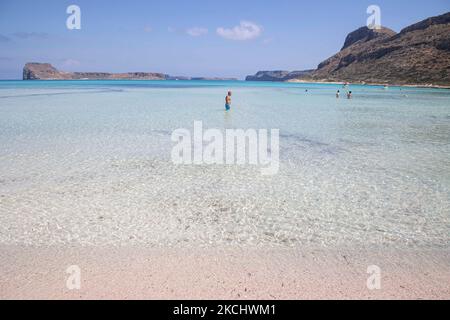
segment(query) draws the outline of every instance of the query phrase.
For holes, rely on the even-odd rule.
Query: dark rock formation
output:
[[[375,29],[370,29],[367,27],[362,27],[352,32],[346,37],[343,48],[340,50],[343,50],[348,47],[358,42],[366,42],[370,41],[374,39],[386,39],[395,35],[396,32],[387,28]]]
[[[420,22],[414,24],[403,29],[400,33],[401,34],[407,33],[410,32],[417,30],[424,30],[432,26],[440,25],[444,25],[449,23],[450,16],[450,12],[447,13],[439,16],[433,17],[428,18]]]
[[[62,79],[67,76],[60,72],[50,64],[46,63],[27,63],[23,70],[23,80],[36,80],[44,78],[45,79]]]
[[[295,71],[291,72],[287,71],[261,71],[257,72],[254,76],[248,76],[246,77],[246,81],[285,81],[308,75],[309,74],[314,70],[305,70],[303,71]]]

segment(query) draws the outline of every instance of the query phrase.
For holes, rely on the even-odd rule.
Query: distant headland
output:
[[[212,81],[216,80],[229,81],[238,80],[234,78],[204,77],[199,77],[171,76],[163,73],[143,72],[116,73],[94,72],[65,72],[57,69],[49,63],[44,63],[30,62],[25,65],[23,69],[23,80],[205,80]]]

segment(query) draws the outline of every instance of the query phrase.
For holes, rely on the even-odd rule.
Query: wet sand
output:
[[[0,299],[244,299],[438,299],[450,299],[450,252],[446,250],[319,249],[309,248],[296,249],[274,248],[267,249],[255,248],[159,249],[103,247],[62,247],[38,248],[1,245],[0,250]],[[367,289],[367,268],[371,265],[377,265],[381,271],[381,289],[372,290]],[[77,265],[81,272],[81,290],[69,290],[65,284],[70,275],[65,271],[72,265]]]

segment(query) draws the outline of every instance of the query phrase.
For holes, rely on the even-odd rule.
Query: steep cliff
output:
[[[380,30],[370,30],[365,27],[349,34],[341,51],[318,65],[318,69],[311,74],[311,79],[317,80],[404,84],[445,85],[450,85],[450,12],[443,15],[427,19],[406,28],[397,34],[391,30],[384,28]]]
[[[428,85],[437,85],[450,86],[450,12],[439,16],[429,18],[405,28],[398,33],[384,27],[378,30],[372,30],[366,27],[359,28],[348,35],[341,50],[336,54],[320,63],[316,70],[288,78],[289,72],[275,72],[275,76],[271,76],[271,72],[260,72],[253,76],[249,76],[248,80],[284,81],[289,80],[316,81],[347,82]]]

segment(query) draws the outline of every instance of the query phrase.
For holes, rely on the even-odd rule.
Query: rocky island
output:
[[[58,70],[49,63],[27,63],[23,70],[23,80],[165,80],[169,76],[161,73],[148,73],[144,72],[124,73],[114,73],[92,72],[66,72]]]
[[[25,65],[23,69],[23,80],[208,80],[225,81],[223,80],[231,81],[237,79],[231,78],[207,77],[183,77],[185,76],[176,77],[161,73],[138,72],[124,73],[85,72],[65,72],[57,69],[49,63],[42,63],[32,62]]]
[[[249,76],[246,80],[257,81],[301,81],[366,83],[412,85],[437,86],[450,86],[450,12],[439,16],[429,18],[405,28],[398,33],[387,28],[373,29],[366,27],[359,28],[348,35],[341,50],[336,54],[320,63],[316,70],[304,72],[298,76],[285,71],[265,71],[259,72],[254,76]]]

